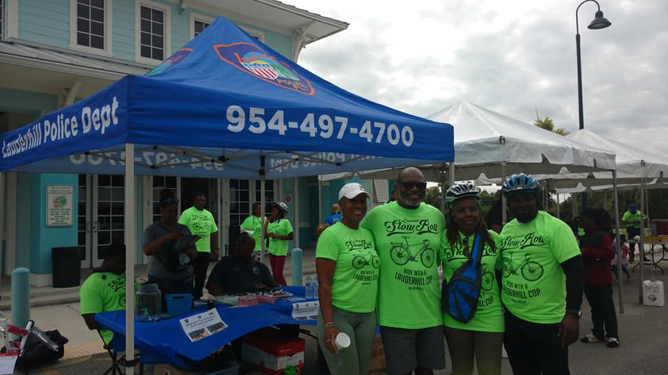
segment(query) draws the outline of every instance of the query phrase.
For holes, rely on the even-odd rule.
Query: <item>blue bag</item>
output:
[[[458,321],[463,323],[467,323],[474,317],[481,288],[481,270],[480,263],[482,255],[483,243],[482,239],[479,233],[475,234],[472,254],[468,261],[455,271],[448,284],[443,287],[442,298],[442,309]]]

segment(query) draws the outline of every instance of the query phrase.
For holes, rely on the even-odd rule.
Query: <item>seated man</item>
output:
[[[235,251],[234,255],[226,257],[220,260],[213,269],[209,277],[206,287],[210,294],[214,296],[225,295],[233,295],[246,293],[264,289],[268,287],[275,287],[276,285],[267,266],[257,261],[253,260],[252,254],[255,246],[255,242],[251,236],[244,232],[237,237],[235,245]]]
[[[108,330],[102,330],[95,320],[95,313],[111,311],[124,310],[126,305],[125,252],[125,245],[120,244],[110,246],[105,255],[104,260],[100,268],[95,269],[82,285],[79,292],[80,296],[81,313],[87,326],[91,330],[99,330],[105,344],[109,344],[113,336],[113,332]],[[135,291],[137,287],[135,282]]]

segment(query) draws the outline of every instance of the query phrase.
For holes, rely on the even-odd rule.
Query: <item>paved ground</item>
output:
[[[587,344],[577,343],[571,346],[570,355],[571,370],[573,374],[635,374],[668,374],[668,307],[648,307],[638,304],[638,284],[639,276],[637,272],[632,275],[631,284],[624,285],[625,315],[618,315],[622,347],[614,349],[610,349],[601,344]],[[30,374],[40,373],[49,375],[66,374],[101,374],[110,366],[107,354],[93,354],[101,351],[100,339],[94,331],[87,330],[80,317],[78,303],[36,308],[32,309],[32,317],[44,330],[57,328],[71,341],[66,346],[66,359],[60,361],[55,365]],[[315,339],[304,337],[307,343],[305,375],[320,374],[317,364]],[[581,324],[581,336],[589,332],[591,325],[588,306],[585,302]],[[504,360],[503,374],[512,374],[508,361]],[[668,276],[655,273],[656,277],[668,285]],[[311,260],[305,259],[305,269],[312,269]],[[447,370],[437,374],[450,374]]]

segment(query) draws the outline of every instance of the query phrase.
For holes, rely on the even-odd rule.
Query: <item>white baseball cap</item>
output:
[[[357,183],[348,183],[343,186],[339,192],[339,201],[344,197],[349,198],[347,199],[352,199],[356,197],[361,194],[366,194],[367,198],[371,198],[370,195],[364,188],[361,184]]]

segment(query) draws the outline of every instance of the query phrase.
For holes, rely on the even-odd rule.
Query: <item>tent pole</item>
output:
[[[607,197],[607,190],[604,190],[603,193],[603,208],[605,211],[609,211],[607,209],[608,202]]]
[[[617,266],[618,284],[619,306],[620,314],[624,314],[623,297],[623,291],[622,260],[622,246],[620,238],[620,227],[619,212],[617,192],[617,177],[616,170],[612,170],[613,184],[613,202],[614,206],[615,228],[615,242],[617,245],[615,250],[617,257]]]
[[[449,169],[448,173],[449,177],[449,182],[451,186],[455,184],[455,166],[454,161],[450,163],[449,164]]]
[[[440,204],[440,210],[442,214],[445,214],[445,200],[446,188],[445,190],[446,184],[445,180],[446,178],[445,163],[441,165],[440,174],[440,191],[441,195]]]
[[[293,180],[294,190],[294,211],[295,209],[294,218],[295,222],[294,227],[294,240],[295,248],[300,248],[299,233],[299,219],[300,221],[299,214],[299,180],[296,176]]]
[[[265,243],[266,234],[264,229],[266,220],[266,212],[265,208],[266,204],[266,185],[265,187],[266,179],[266,172],[265,170],[266,156],[261,154],[260,159],[260,179],[261,199],[260,198],[261,207],[261,262],[263,262],[265,258],[266,248],[266,241]]]
[[[644,208],[645,198],[645,161],[641,159],[641,183],[640,196],[641,200],[640,205],[641,209],[640,234],[640,242],[639,246],[640,260],[639,259],[640,265],[639,292],[639,303],[643,304],[642,303],[642,283],[644,279],[644,261],[645,257],[644,240],[644,222],[643,217],[642,208]]]
[[[126,357],[126,365],[129,369],[128,373],[134,373],[134,357],[135,353],[134,346],[134,320],[135,298],[134,281],[135,277],[134,272],[134,268],[136,260],[136,245],[137,241],[136,234],[136,200],[135,193],[134,144],[130,143],[126,143],[125,148],[125,208],[124,230],[126,250],[126,289],[125,298],[126,302],[125,319],[125,323],[126,333],[125,337]]]
[[[557,218],[561,219],[560,218],[560,195],[558,192],[556,195],[556,199],[557,205],[556,210]]]
[[[502,203],[502,226],[504,226],[507,222],[507,202],[505,196],[504,197],[502,193],[501,195]],[[502,186],[506,179],[506,162],[502,160],[501,165],[501,184]]]
[[[323,210],[322,209],[322,176],[318,175],[318,223],[320,223],[320,219],[321,221],[323,216],[322,214]]]

